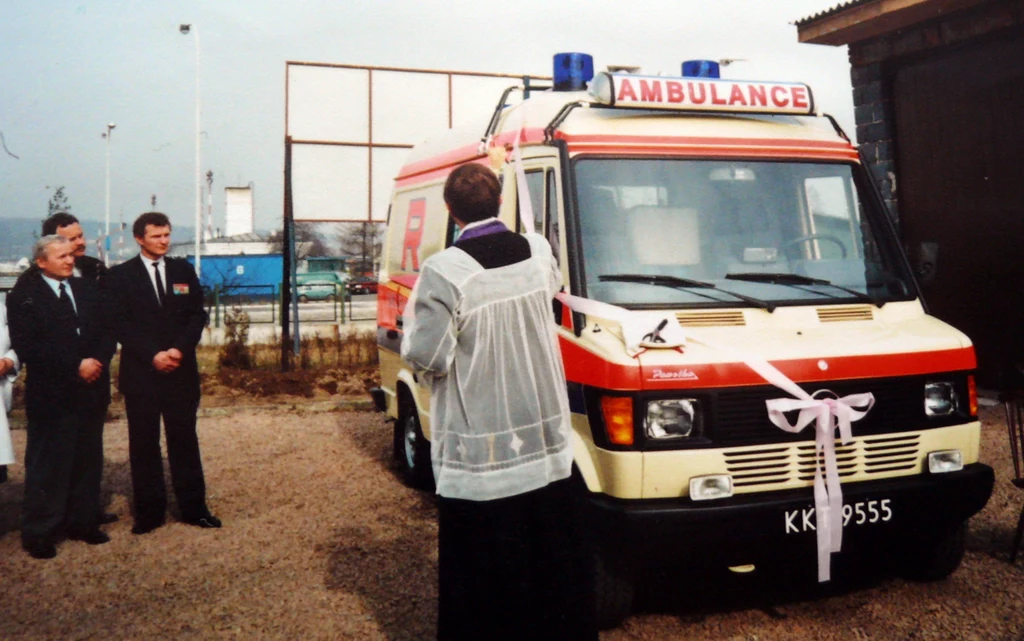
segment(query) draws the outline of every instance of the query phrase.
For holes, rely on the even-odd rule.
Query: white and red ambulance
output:
[[[695,568],[745,571],[787,561],[823,581],[848,563],[888,564],[906,576],[937,580],[956,570],[964,554],[967,520],[984,506],[992,490],[993,470],[980,462],[974,350],[967,336],[928,314],[890,218],[859,153],[831,118],[816,113],[811,88],[799,83],[730,81],[715,77],[714,63],[685,64],[681,77],[591,71],[593,62],[584,54],[558,54],[553,87],[507,106],[508,91],[478,124],[450,131],[415,148],[395,181],[378,300],[378,336],[382,384],[374,398],[395,421],[394,452],[411,484],[429,485],[430,394],[400,358],[401,313],[424,259],[452,244],[456,231],[442,200],[443,181],[454,166],[474,162],[492,165],[503,180],[502,220],[512,228],[543,233],[559,256],[567,295],[554,304],[573,414],[574,471],[589,508],[601,623],[612,626],[629,613],[636,585],[652,566],[692,583]]]

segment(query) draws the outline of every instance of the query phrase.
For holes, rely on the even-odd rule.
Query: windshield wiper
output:
[[[602,282],[627,282],[657,285],[681,289],[685,288],[694,289],[711,289],[736,298],[756,307],[772,312],[775,306],[762,300],[750,297],[727,290],[722,289],[711,283],[668,275],[646,274],[606,274],[598,276],[598,280]],[[692,292],[697,295],[718,302],[724,302],[719,299],[700,292]]]
[[[828,286],[847,293],[861,301],[870,303],[880,308],[884,305],[885,301],[880,301],[865,293],[849,288],[835,284],[830,281],[797,274],[781,272],[745,272],[739,273],[726,274],[725,278],[731,280],[786,285],[806,290],[804,286]]]

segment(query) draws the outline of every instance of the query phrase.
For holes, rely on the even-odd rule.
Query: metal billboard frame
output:
[[[287,371],[292,367],[291,355],[298,355],[300,348],[297,298],[294,294],[297,286],[297,266],[294,258],[295,230],[293,178],[293,147],[297,145],[357,148],[365,148],[367,155],[367,209],[365,218],[353,219],[310,219],[300,218],[298,222],[342,223],[386,222],[373,219],[373,153],[375,149],[411,149],[414,144],[373,142],[373,72],[440,75],[447,77],[447,125],[450,130],[453,125],[453,81],[455,77],[509,79],[529,87],[532,81],[551,81],[551,76],[545,76],[379,66],[357,65],[301,61],[285,61],[285,146],[283,222],[283,269],[282,282],[290,284],[282,289],[282,370]],[[367,116],[366,141],[296,139],[291,136],[290,105],[291,67],[311,67],[367,71]],[[290,319],[294,315],[295,331],[292,337]],[[293,342],[292,350],[287,349],[289,342]]]

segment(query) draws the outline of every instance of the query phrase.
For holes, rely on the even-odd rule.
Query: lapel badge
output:
[[[189,295],[189,285],[186,283],[177,284],[173,284],[173,291],[175,295]]]

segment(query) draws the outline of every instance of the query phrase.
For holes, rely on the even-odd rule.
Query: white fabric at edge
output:
[[[570,476],[572,457],[569,441],[570,417],[563,364],[552,314],[552,298],[561,286],[561,275],[546,238],[526,233],[532,254],[528,260],[495,269],[486,269],[459,248],[450,248],[426,259],[406,307],[401,355],[431,388],[431,456],[438,494],[449,498],[489,500],[522,494]]]
[[[4,376],[0,377],[0,465],[9,465],[16,462],[11,439],[7,415],[11,408],[13,383],[17,376],[17,371],[20,364],[16,354],[11,348],[7,319],[6,305],[0,303],[0,358],[10,358],[16,366],[11,372]]]

